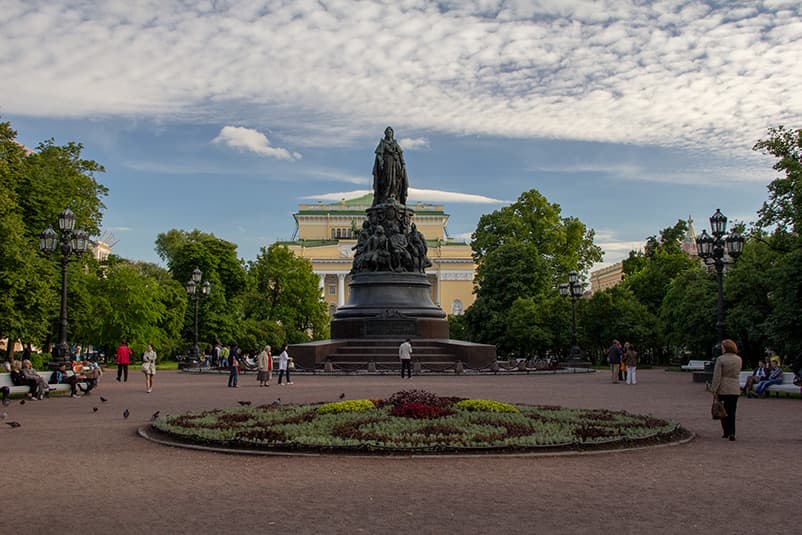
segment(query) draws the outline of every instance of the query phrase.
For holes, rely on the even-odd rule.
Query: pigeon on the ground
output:
[[[339,396],[339,399],[344,399],[345,395],[345,393],[341,393]]]
[[[105,402],[104,403],[108,401],[108,399],[102,396],[100,396],[100,398],[101,402]]]
[[[20,401],[20,405],[23,405],[27,402],[25,401],[27,400],[23,399],[21,400]]]
[[[123,413],[123,417],[127,419],[129,417],[130,413],[131,412],[127,409],[125,409]]]
[[[12,428],[17,428],[21,426],[22,425],[18,422],[16,421],[13,421],[9,422],[5,422],[6,424],[7,425]]]
[[[157,411],[153,413],[151,417],[151,421],[155,421],[159,416],[160,415],[160,411],[158,409]]]
[[[238,404],[242,406],[249,406],[253,403],[250,401],[238,401]]]
[[[98,407],[94,407],[92,408],[93,412],[97,412],[98,411]]]
[[[0,419],[6,419],[8,417],[8,413],[7,412],[3,412],[1,413],[0,414]]]
[[[272,405],[275,406],[281,405],[281,400],[282,399],[278,398],[272,402]]]

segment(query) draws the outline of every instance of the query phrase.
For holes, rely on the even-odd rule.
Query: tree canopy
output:
[[[469,337],[475,341],[496,344],[501,354],[518,352],[526,339],[545,342],[546,338],[534,331],[528,333],[512,332],[511,313],[517,299],[533,299],[537,302],[550,302],[548,297],[556,295],[558,284],[566,280],[570,270],[585,272],[595,262],[601,259],[601,250],[593,242],[594,232],[574,217],[562,217],[559,204],[550,203],[535,189],[522,193],[515,203],[481,217],[471,243],[474,259],[477,264],[475,283],[476,302],[466,311],[466,325]],[[532,304],[520,303],[515,308],[516,328],[521,328],[520,314]],[[554,319],[542,319],[547,323],[553,323]],[[536,325],[530,322],[534,330]]]

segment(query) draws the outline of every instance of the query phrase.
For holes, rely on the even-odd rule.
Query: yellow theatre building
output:
[[[369,194],[363,197],[332,203],[301,204],[293,216],[296,223],[296,233],[293,241],[279,243],[287,246],[297,256],[308,259],[312,264],[313,271],[319,276],[321,291],[327,303],[330,315],[347,302],[350,274],[358,230],[366,219],[365,210],[372,205],[373,195]],[[472,259],[470,246],[447,236],[446,227],[449,217],[443,206],[424,203],[411,203],[406,206],[416,212],[413,221],[426,239],[429,257],[433,265],[425,270],[432,285],[432,300],[447,314],[461,315],[474,301],[473,286],[475,267]]]

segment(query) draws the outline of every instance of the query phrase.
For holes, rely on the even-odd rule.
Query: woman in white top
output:
[[[286,385],[293,384],[290,378],[289,367],[289,363],[292,359],[287,352],[288,345],[285,343],[282,348],[282,351],[279,357],[279,368],[278,385],[281,385],[283,376],[286,375],[287,381]]]
[[[153,384],[153,378],[156,372],[156,368],[155,365],[157,357],[156,353],[154,352],[151,344],[148,344],[147,349],[144,353],[142,358],[143,362],[142,367],[142,371],[145,376],[147,393],[151,393]]]

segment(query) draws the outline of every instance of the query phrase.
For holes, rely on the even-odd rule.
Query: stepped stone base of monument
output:
[[[406,337],[388,338],[366,338],[325,340],[290,346],[289,351],[299,369],[322,369],[327,361],[339,369],[359,369],[372,362],[385,368],[399,367],[398,348]],[[413,361],[428,369],[448,369],[460,361],[469,368],[478,369],[490,366],[496,359],[496,350],[495,346],[448,339],[435,339],[410,337],[413,350]]]
[[[327,363],[338,370],[387,369],[399,367],[398,348],[406,338],[410,338],[413,348],[413,362],[428,370],[455,368],[460,362],[468,368],[479,369],[490,366],[496,359],[496,346],[449,339],[449,324],[445,314],[432,300],[430,283],[424,273],[383,271],[373,272],[354,273],[351,280],[349,302],[337,309],[331,321],[331,339],[290,346],[289,351],[299,369],[323,369]]]

